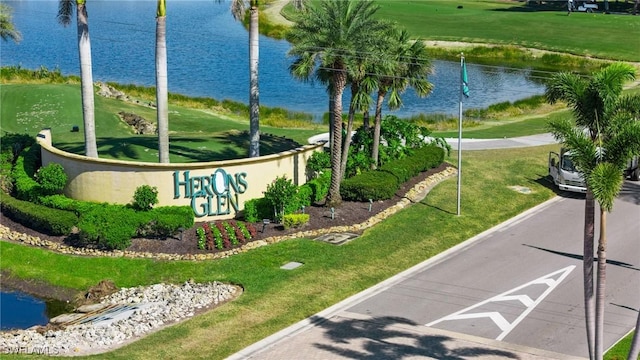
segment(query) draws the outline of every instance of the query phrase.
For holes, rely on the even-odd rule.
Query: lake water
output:
[[[0,330],[19,329],[25,329],[37,325],[46,325],[51,318],[66,312],[70,310],[67,303],[55,300],[43,300],[22,292],[3,289],[0,292]]]
[[[168,1],[167,6],[167,32],[169,91],[186,95],[211,97],[219,100],[228,99],[248,103],[248,35],[246,29],[231,17],[228,2],[219,4],[214,1]],[[88,7],[94,80],[143,85],[155,85],[155,13],[156,1],[90,1]],[[34,69],[44,66],[50,69],[58,68],[65,74],[79,74],[75,17],[72,24],[65,28],[56,22],[58,0],[20,1],[4,1],[14,8],[14,23],[23,35],[22,43],[1,42],[0,64]],[[299,82],[290,76],[288,68],[293,60],[285,55],[290,47],[289,42],[260,37],[260,105],[283,107],[287,109],[312,113],[317,118],[327,110],[328,99],[325,89],[322,85]],[[544,86],[527,70],[512,70],[467,64],[471,97],[464,100],[464,108],[484,108],[493,103],[516,100],[544,93]],[[428,98],[420,99],[410,90],[403,97],[404,106],[393,113],[399,116],[427,113],[458,114],[460,66],[458,62],[434,61],[435,73],[429,78],[436,88]]]

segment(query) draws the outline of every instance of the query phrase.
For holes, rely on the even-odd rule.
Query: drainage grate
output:
[[[358,237],[359,235],[351,233],[329,233],[331,234],[326,234],[314,239],[314,240],[327,242],[336,245],[341,245]]]

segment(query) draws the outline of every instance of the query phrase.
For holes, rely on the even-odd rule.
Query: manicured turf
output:
[[[535,11],[542,8],[531,5],[526,5],[526,1],[489,1],[465,0],[459,1],[437,0],[410,0],[408,1],[377,1],[381,8],[379,12],[381,17],[397,21],[416,37],[421,39],[475,42],[522,46],[564,52],[573,54],[619,60],[634,61],[640,60],[639,43],[637,35],[640,31],[640,17],[636,16],[598,13],[589,14],[580,12],[568,16],[563,2],[556,11]],[[598,6],[603,7],[602,1]]]
[[[64,150],[76,153],[82,153],[84,148],[83,126],[79,84],[3,84],[0,88],[2,107],[0,111],[2,130],[6,132],[25,133],[35,136],[42,128],[49,127],[52,131],[54,145]],[[248,131],[248,121],[218,115],[202,110],[195,110],[179,106],[170,106],[170,161],[175,162],[190,162],[234,159],[248,156],[248,135],[241,135],[243,131]],[[146,162],[158,162],[157,135],[137,135],[117,116],[120,111],[133,113],[155,123],[156,113],[154,108],[102,97],[95,95],[95,118],[99,155],[104,158],[134,160]],[[294,140],[298,144],[306,144],[309,137],[324,131],[324,126],[308,129],[286,129],[261,126],[261,154],[265,155],[291,149],[297,146],[295,143],[278,138],[273,135]],[[73,126],[79,126],[79,132],[71,132]]]

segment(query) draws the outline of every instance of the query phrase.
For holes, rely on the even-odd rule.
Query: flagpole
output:
[[[462,52],[461,55],[460,65],[461,67],[460,75],[459,108],[458,138],[458,163],[457,186],[457,216],[460,216],[461,212],[461,168],[462,146],[461,142],[462,136],[462,100],[464,88],[463,68],[464,64],[464,56]]]

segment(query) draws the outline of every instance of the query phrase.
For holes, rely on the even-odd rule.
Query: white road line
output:
[[[576,266],[572,265],[539,278],[486,300],[444,317],[429,323],[425,325],[429,327],[444,321],[463,320],[477,318],[489,318],[503,331],[495,340],[502,340],[539,304],[543,301],[545,297],[555,289],[571,272]],[[499,312],[485,312],[473,313],[469,311],[477,308],[491,302],[501,302],[504,301],[518,301],[527,307],[511,324]],[[532,285],[547,285],[547,289],[539,296],[534,300],[525,294],[516,294],[517,292]]]

